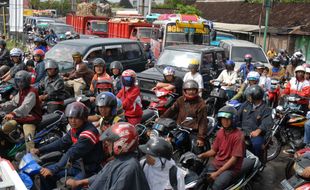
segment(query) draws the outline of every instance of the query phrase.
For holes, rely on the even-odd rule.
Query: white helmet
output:
[[[71,36],[72,35],[70,31],[68,31],[64,34],[67,36]]]
[[[306,72],[306,71],[305,67],[304,67],[300,65],[301,66],[297,66],[294,72],[295,72],[295,73],[299,71]]]
[[[13,48],[10,52],[10,56],[13,57],[21,57],[23,54],[22,50],[18,48]]]
[[[252,81],[259,81],[260,77],[260,74],[259,73],[255,71],[250,71],[252,72],[249,72],[247,76],[247,80]]]
[[[310,68],[306,67],[306,73],[310,73]]]

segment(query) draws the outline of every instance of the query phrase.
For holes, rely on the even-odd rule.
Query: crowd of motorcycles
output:
[[[270,91],[266,91],[265,102],[273,108],[272,115],[274,123],[266,137],[264,148],[264,158],[262,161],[251,152],[251,143],[246,142],[247,147],[246,156],[241,170],[241,174],[228,189],[253,189],[250,182],[256,174],[263,171],[264,167],[268,167],[268,162],[277,158],[283,149],[288,147],[293,150],[286,168],[282,170],[286,173],[286,179],[281,182],[283,189],[295,189],[298,187],[305,189],[310,188],[310,178],[307,178],[302,175],[306,167],[310,166],[310,157],[307,153],[310,149],[304,147],[303,141],[304,133],[304,125],[307,120],[306,113],[302,112],[297,102],[302,98],[297,95],[289,95],[282,99],[279,98],[285,82],[273,79],[272,78]],[[159,120],[156,119],[169,108],[174,103],[176,95],[170,91],[163,89],[156,89],[155,93],[157,100],[150,102],[149,106],[143,111],[141,124],[135,125],[139,134],[139,144],[145,144],[151,136],[158,136],[166,138],[170,138],[174,148],[173,157],[180,167],[186,169],[187,173],[185,180],[186,185],[186,189],[193,189],[198,181],[198,177],[209,160],[201,160],[196,156],[210,149],[212,143],[219,128],[217,123],[216,116],[218,109],[225,105],[230,105],[238,109],[242,103],[232,100],[228,100],[224,93],[220,82],[214,81],[213,86],[207,101],[211,108],[208,112],[208,127],[207,138],[208,140],[203,148],[196,147],[196,138],[191,129],[178,124],[173,120],[168,118]],[[0,156],[13,162],[18,168],[19,173],[28,189],[40,189],[39,178],[40,168],[49,165],[58,161],[62,155],[62,152],[54,152],[38,157],[26,152],[25,143],[25,139],[23,135],[21,125],[18,128],[7,135],[0,133]],[[36,126],[36,134],[32,139],[28,139],[34,141],[37,148],[50,143],[62,137],[69,130],[67,119],[62,111],[56,111],[53,113],[43,115],[42,121]],[[0,103],[8,101],[10,96],[14,90],[14,82],[10,82],[0,85]],[[65,106],[75,101],[79,101],[87,105],[91,104],[86,94],[75,98],[69,97],[65,101]],[[71,189],[64,184],[68,176],[65,176],[58,184],[58,189]],[[0,112],[1,123],[5,114]],[[184,123],[189,121],[194,118],[187,117]],[[241,78],[236,86],[243,84]],[[26,59],[32,55],[24,55]],[[31,43],[32,36],[30,37],[29,45]],[[28,49],[32,49],[30,45]]]

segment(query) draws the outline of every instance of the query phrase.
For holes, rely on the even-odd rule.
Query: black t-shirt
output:
[[[178,96],[182,96],[182,93],[183,81],[180,77],[176,76],[175,76],[173,81],[171,82],[169,82],[165,79],[162,80],[163,83],[168,83],[174,85],[176,89],[176,94],[177,92]]]

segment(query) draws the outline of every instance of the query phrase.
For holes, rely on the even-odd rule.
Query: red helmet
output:
[[[111,80],[107,80],[101,79],[102,80],[98,80],[96,86],[97,89],[109,89],[110,93],[111,92],[113,88],[113,84]]]
[[[137,148],[138,144],[138,134],[135,127],[129,123],[125,122],[120,122],[115,124],[110,127],[101,135],[100,140],[104,141],[106,140],[112,142],[113,142],[113,154],[116,155],[120,155],[125,153],[132,152]]]
[[[122,74],[122,82],[123,86],[130,87],[135,85],[136,75],[135,71],[128,69],[129,70],[125,70]]]
[[[244,61],[247,62],[251,62],[252,60],[252,55],[250,54],[246,54],[244,57]]]
[[[44,51],[40,49],[36,49],[38,50],[35,50],[33,55],[35,56],[38,55],[43,59],[45,55]]]
[[[136,78],[136,74],[135,71],[131,70],[132,69],[129,69],[125,70],[122,74],[123,77],[131,77]]]

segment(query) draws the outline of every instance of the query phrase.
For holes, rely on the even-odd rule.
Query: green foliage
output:
[[[69,0],[62,0],[58,1],[54,0],[49,0],[44,2],[40,2],[40,0],[30,0],[30,7],[33,9],[43,10],[46,9],[56,9],[58,15],[65,15],[69,12],[71,11],[71,1]]]
[[[199,16],[202,14],[201,11],[194,6],[190,5],[177,4],[177,9],[179,9],[175,12],[182,14],[195,14]]]
[[[19,48],[24,51],[27,49],[25,45],[20,41],[17,41],[13,39],[8,39],[10,40],[6,40],[7,46],[6,45],[7,49],[8,49],[10,50],[14,48]]]
[[[310,0],[270,0],[271,2],[276,3],[310,3]],[[262,3],[266,1],[267,0],[246,0],[246,2],[251,3]]]

